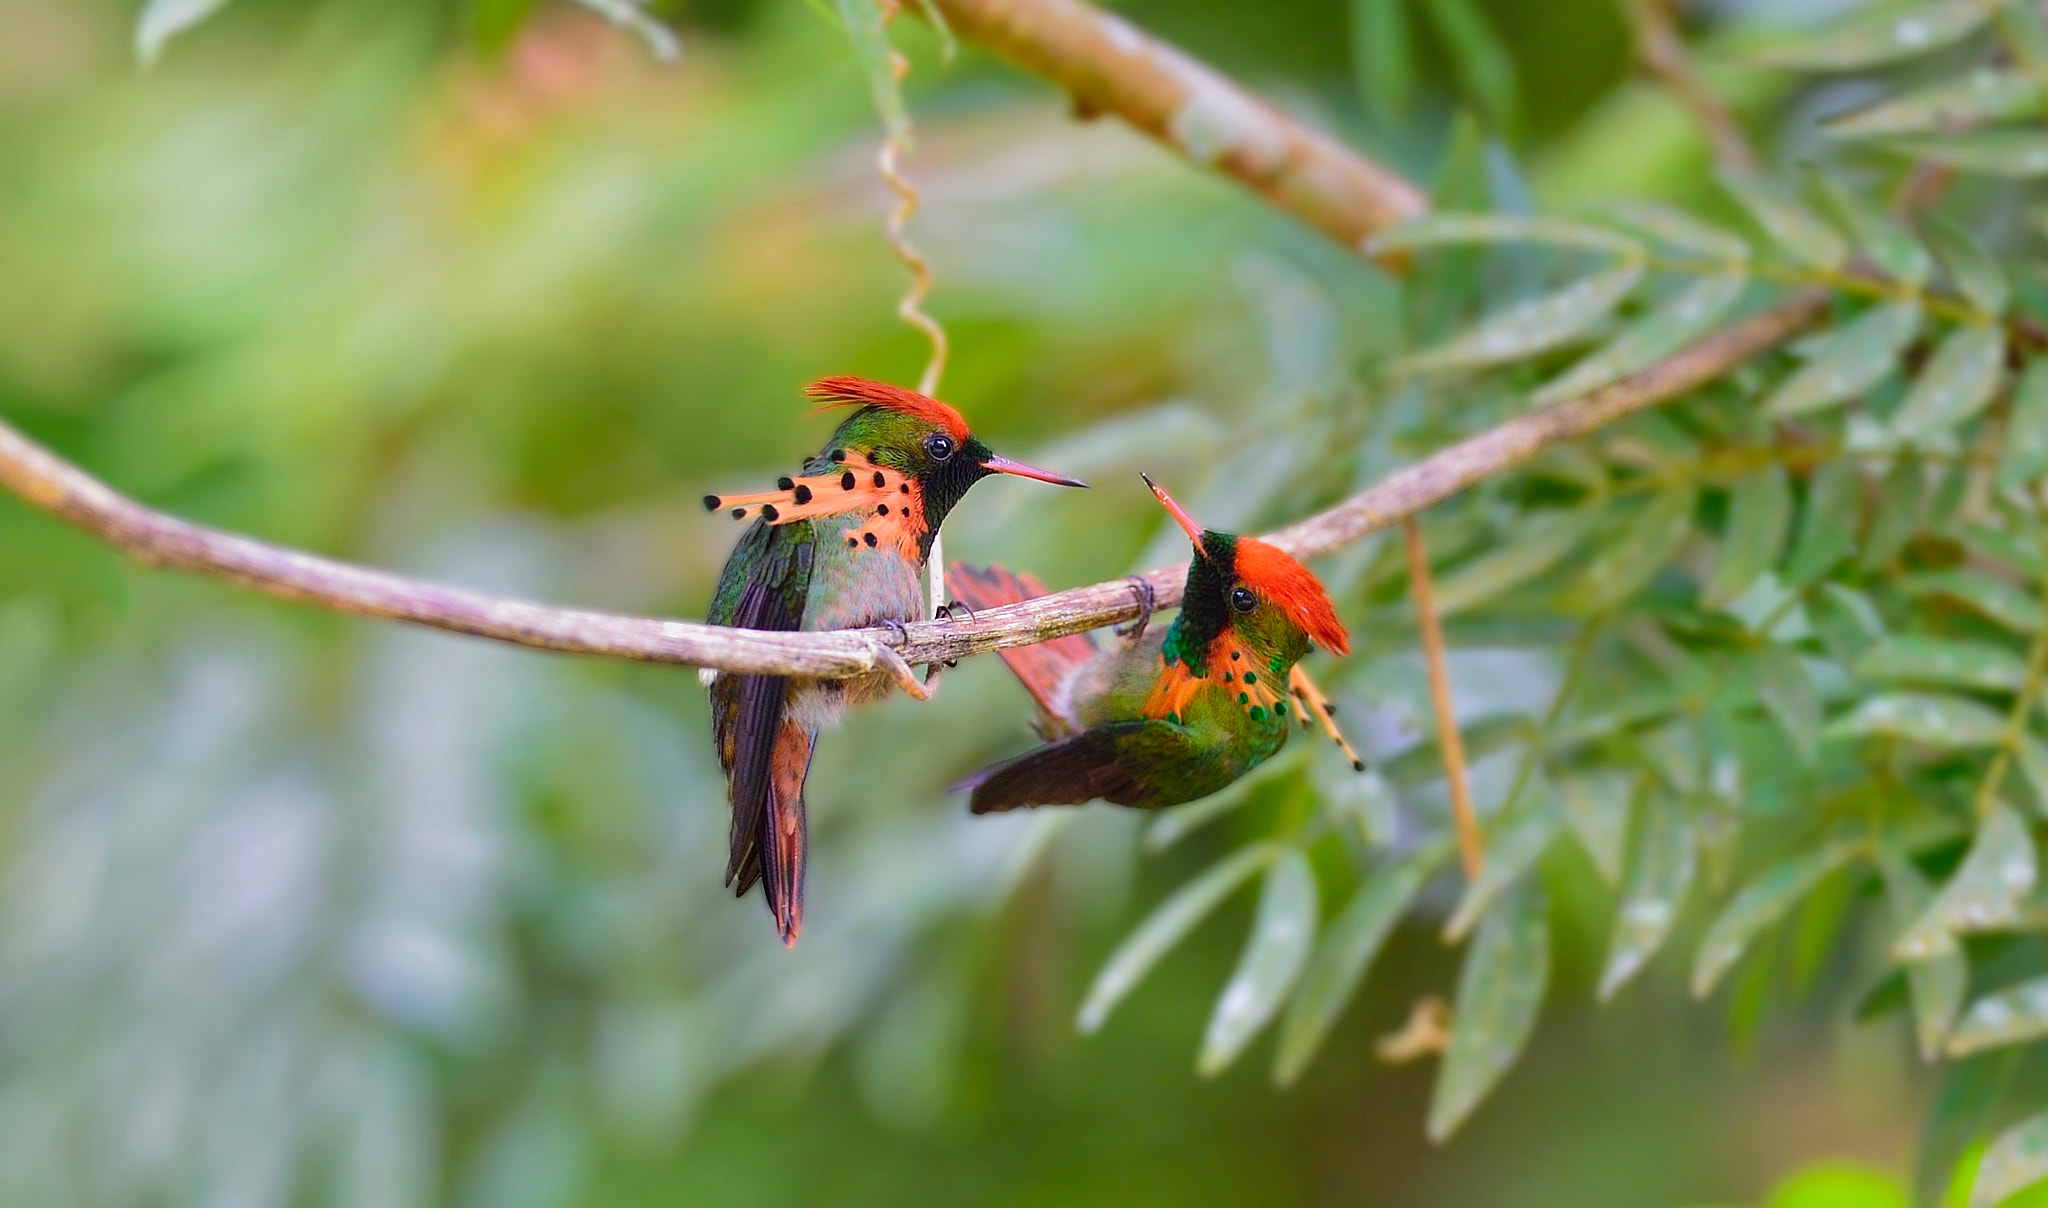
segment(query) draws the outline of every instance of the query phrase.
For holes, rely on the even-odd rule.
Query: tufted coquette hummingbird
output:
[[[822,379],[805,390],[822,408],[853,407],[821,451],[770,493],[704,497],[705,507],[751,522],[723,567],[708,619],[712,624],[777,632],[901,625],[922,617],[925,597],[920,580],[942,522],[971,486],[990,474],[1010,474],[1075,488],[1085,483],[998,456],[972,433],[958,410],[913,390],[843,375]],[[782,941],[793,947],[802,925],[806,855],[805,781],[819,731],[835,723],[847,705],[877,700],[899,685],[923,699],[924,689],[898,658],[896,667],[851,680],[720,673],[708,676],[715,742],[728,782],[731,820],[726,884],[742,897],[758,880]]]
[[[1298,701],[1292,716],[1320,721],[1358,770],[1365,766],[1335,728],[1329,704],[1296,664],[1314,643],[1338,655],[1348,652],[1348,638],[1320,581],[1297,560],[1269,542],[1204,529],[1148,476],[1145,481],[1194,546],[1181,609],[1165,633],[1101,648],[1083,634],[1000,652],[1040,708],[1039,729],[1047,744],[984,770],[955,787],[971,790],[971,809],[978,814],[1036,805],[1078,804],[1096,800],[1153,809],[1196,800],[1221,790],[1279,751],[1289,735],[1290,697]],[[1043,585],[998,566],[978,571],[955,563],[947,581],[955,599],[975,609],[1044,595]]]

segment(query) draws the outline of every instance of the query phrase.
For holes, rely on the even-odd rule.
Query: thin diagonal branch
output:
[[[1716,162],[1741,172],[1754,172],[1759,167],[1758,157],[1725,100],[1701,79],[1684,45],[1677,26],[1676,0],[1621,0],[1631,27],[1638,62],[1647,74],[1662,82],[1692,114],[1707,138]]]
[[[398,620],[537,649],[745,672],[840,678],[867,673],[895,661],[881,652],[891,645],[907,663],[929,664],[1130,621],[1139,612],[1127,580],[1119,579],[981,612],[967,622],[915,622],[901,643],[884,629],[811,633],[766,633],[690,622],[615,616],[509,600],[344,563],[191,524],[128,499],[0,422],[0,488],[152,566],[204,575],[339,612]],[[1660,364],[1584,397],[1528,414],[1460,442],[1268,538],[1301,558],[1333,551],[1455,495],[1469,485],[1650,406],[1678,396],[1784,342],[1816,320],[1828,304],[1825,291],[1806,291],[1715,334]],[[1184,563],[1147,572],[1161,608],[1178,604],[1186,571]]]

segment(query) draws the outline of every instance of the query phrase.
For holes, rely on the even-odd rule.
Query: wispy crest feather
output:
[[[853,376],[830,376],[811,383],[804,392],[807,397],[818,400],[821,408],[876,406],[920,419],[946,431],[957,441],[965,441],[970,434],[967,423],[957,410],[944,402],[907,388]]]

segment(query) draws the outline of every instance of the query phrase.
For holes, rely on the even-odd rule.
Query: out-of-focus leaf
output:
[[[1993,563],[2000,563],[2018,570],[2027,580],[2048,577],[2048,551],[2039,544],[2036,534],[2030,531],[2007,531],[1982,524],[1966,522],[1954,535],[1972,552]]]
[[[2011,419],[2005,432],[1997,481],[2001,487],[2019,486],[2048,472],[2048,358],[2036,358],[2029,361],[2013,393]]]
[[[1947,1199],[1947,1193],[1956,1189],[1961,1168],[1971,1148],[1981,1145],[2017,1064],[2017,1050],[1997,1050],[1950,1064],[1930,1111],[1915,1161],[1914,1183],[1916,1204],[1955,1208],[1961,1198]]]
[[[1539,883],[1529,882],[1489,914],[1471,942],[1462,967],[1451,1033],[1437,1079],[1426,1126],[1431,1141],[1442,1143],[1464,1122],[1518,1058],[1534,1028],[1546,990],[1550,967],[1550,930],[1547,898]]]
[[[1409,25],[1406,0],[1350,0],[1350,25],[1353,73],[1368,108],[1381,121],[1390,121],[1405,114],[1415,90],[1415,44]]]
[[[1665,798],[1648,802],[1640,822],[1598,992],[1601,1002],[1609,1001],[1644,966],[1666,940],[1697,870],[1697,843],[1685,811],[1676,800]]]
[[[1841,71],[1875,66],[1925,54],[1951,44],[1971,34],[1988,20],[1991,6],[1972,0],[1934,0],[1902,10],[1890,7],[1827,24],[1823,29],[1758,50],[1748,57],[1762,65],[1791,69]]]
[[[1369,875],[1324,933],[1282,1021],[1275,1064],[1275,1081],[1282,1086],[1293,1085],[1352,997],[1378,951],[1435,870],[1453,849],[1446,837],[1424,845],[1398,861]]]
[[[1792,500],[1789,478],[1784,468],[1775,464],[1748,473],[1733,486],[1718,561],[1701,598],[1704,607],[1721,608],[1747,590],[1758,576],[1776,564],[1790,524]]]
[[[1798,653],[1790,647],[1771,642],[1764,642],[1751,650],[1740,665],[1766,711],[1785,733],[1802,759],[1810,764],[1817,750],[1822,730],[1822,707],[1819,695]]]
[[[1866,192],[1848,187],[1817,169],[1809,169],[1809,180],[1838,220],[1847,230],[1859,252],[1869,257],[1884,275],[1907,286],[1921,287],[1933,274],[1933,259],[1910,230],[1880,206]]]
[[[1984,1049],[2028,1042],[2048,1034],[2048,978],[2035,978],[1973,1001],[1947,1040],[1946,1052],[1953,1057],[1961,1057]]]
[[[2004,733],[2004,716],[1972,699],[1929,693],[1899,692],[1864,698],[1851,713],[1828,724],[1824,736],[1831,739],[1865,736],[1901,738],[1947,748],[1960,748],[1995,745]]]
[[[2048,745],[2031,736],[2023,735],[2015,748],[2015,757],[2025,778],[2033,790],[2037,811],[2048,815]]]
[[[1712,259],[1732,263],[1745,262],[1751,253],[1748,244],[1737,235],[1700,221],[1684,211],[1661,203],[1630,199],[1610,203],[1606,208],[1616,219],[1639,230],[1670,247]]]
[[[1644,271],[1641,261],[1630,259],[1557,290],[1490,313],[1471,329],[1438,345],[1401,357],[1394,365],[1396,372],[1413,373],[1477,368],[1522,359],[1566,343],[1611,312],[1634,288]]]
[[[1875,305],[1819,341],[1809,359],[1774,390],[1763,405],[1769,414],[1780,416],[1804,415],[1837,405],[1875,386],[1896,364],[1900,354],[1919,328],[1921,311],[1917,301],[1895,301]]]
[[[2005,1130],[1986,1149],[1978,1165],[1968,1208],[1995,1208],[2009,1197],[2048,1180],[2048,1111],[2042,1111]]]
[[[1279,1009],[1294,986],[1314,944],[1319,917],[1319,901],[1315,877],[1305,854],[1291,848],[1274,863],[1266,874],[1250,935],[1235,971],[1215,1004],[1197,1061],[1198,1074],[1211,1078],[1227,1068]]]
[[[1967,958],[1958,946],[1947,951],[1906,964],[1905,969],[1913,1012],[1916,1041],[1923,1060],[1936,1060],[1965,997],[1968,981]],[[1929,910],[1936,893],[1913,863],[1890,848],[1881,848],[1879,859],[1893,920],[1903,933]]]
[[[1874,681],[1896,681],[1987,690],[2017,691],[2025,677],[2025,661],[2016,653],[2002,647],[1986,643],[1915,634],[1891,636],[1864,653],[1852,667],[1857,678]]]
[[[1944,338],[1891,421],[1900,438],[1914,442],[1941,433],[1976,416],[1989,404],[1999,382],[2004,356],[2004,330],[1999,325],[1957,327]]]
[[[1597,548],[1578,580],[1565,594],[1566,607],[1584,613],[1600,613],[1625,601],[1646,585],[1674,552],[1690,529],[1696,504],[1696,491],[1690,483],[1672,486],[1656,495],[1610,539]]]
[[[1899,582],[1900,586],[1913,596],[1938,595],[1956,602],[2016,633],[2029,634],[2040,631],[2048,622],[2048,613],[2036,597],[2006,579],[1978,570],[1953,569],[1912,574]]]
[[[1532,726],[1526,715],[1516,714],[1489,716],[1461,724],[1462,739],[1468,762],[1477,763],[1492,754],[1529,740],[1532,735]],[[1434,734],[1381,764],[1381,769],[1388,782],[1399,788],[1410,789],[1443,780],[1444,776],[1441,747]]]
[[[1276,859],[1282,850],[1275,842],[1255,844],[1234,853],[1179,889],[1156,908],[1113,953],[1093,982],[1078,1014],[1077,1025],[1083,1034],[1096,1032],[1116,1004],[1135,987],[1156,964],[1239,885]]]
[[[1981,822],[1966,858],[1921,916],[1893,945],[1893,955],[1899,960],[1916,960],[1946,952],[1955,947],[1954,934],[1995,929],[2014,922],[2021,916],[2021,902],[2035,885],[2037,868],[2032,839],[2018,813],[2000,801]]]
[[[1824,878],[1844,866],[1860,850],[1857,841],[1837,837],[1808,852],[1778,865],[1748,884],[1722,911],[1703,938],[1693,967],[1691,985],[1696,997],[1705,997],[1762,931],[1780,919]]]
[[[1874,571],[1890,563],[1905,546],[1919,526],[1927,495],[1927,474],[1918,458],[1909,451],[1896,458],[1879,486],[1877,506],[1857,560],[1860,570]]]
[[[1354,824],[1365,841],[1372,846],[1391,847],[1398,837],[1399,825],[1398,808],[1390,787],[1377,767],[1359,771],[1340,759],[1330,758],[1314,762],[1315,783],[1323,808],[1334,818]]]
[[[1487,837],[1479,873],[1468,884],[1458,904],[1445,925],[1443,935],[1447,943],[1461,942],[1491,907],[1533,867],[1561,831],[1561,820],[1547,788],[1540,785],[1540,778],[1532,776],[1518,817]]]
[[[1927,214],[1922,220],[1928,239],[1947,274],[1962,295],[1976,308],[1988,315],[1998,315],[2004,311],[2010,298],[2010,285],[2003,270],[1970,232],[1933,214]]]
[[[866,75],[872,100],[889,137],[907,144],[911,133],[909,118],[892,64],[892,50],[879,0],[833,0],[854,46],[857,57]],[[626,0],[611,0],[620,4]]]
[[[649,14],[639,0],[575,0],[580,4],[639,39],[656,59],[665,63],[675,62],[681,56],[681,42],[672,30]],[[846,8],[846,0],[841,0],[842,13]]]
[[[1549,509],[1521,522],[1494,548],[1436,580],[1436,604],[1440,615],[1454,615],[1491,600],[1554,567],[1578,546],[1599,515],[1597,508]]]
[[[1437,342],[1468,322],[1482,295],[1487,249],[1465,238],[1426,239],[1416,244],[1405,307],[1409,337],[1415,345]],[[1417,223],[1417,232],[1426,235],[1438,230],[1432,220],[1445,214],[1483,225],[1491,215],[1474,212],[1491,205],[1487,140],[1479,119],[1467,109],[1458,110],[1446,135],[1431,195],[1431,212],[1363,241],[1362,250],[1378,256],[1384,240]],[[1412,250],[1409,246],[1387,242],[1386,250]]]
[[[1516,73],[1511,55],[1486,16],[1472,0],[1422,0],[1422,6],[1447,50],[1461,88],[1497,132],[1513,128],[1516,105]]]
[[[1550,216],[1525,216],[1490,213],[1436,213],[1410,219],[1375,235],[1366,243],[1366,250],[1372,254],[1468,243],[1524,243],[1618,253],[1631,258],[1641,258],[1646,251],[1638,241],[1612,229]]]
[[[224,7],[229,0],[148,0],[137,20],[134,35],[135,54],[144,65],[154,63],[165,45],[171,38],[194,27]]]
[[[1747,276],[1731,272],[1705,276],[1659,307],[1626,326],[1606,344],[1588,355],[1531,395],[1532,404],[1545,405],[1597,389],[1661,361],[1696,340],[1739,300],[1747,284]]]
[[[1980,67],[1957,79],[1945,80],[1826,120],[1820,128],[1832,135],[1849,138],[1925,134],[2023,118],[2040,112],[2044,98],[2044,85],[2027,71]]]
[[[1839,458],[1821,465],[1810,479],[1797,532],[1785,572],[1787,584],[1801,587],[1819,579],[1852,549],[1860,525],[1862,504],[1861,475],[1854,459]]]
[[[1612,886],[1620,880],[1629,827],[1630,808],[1636,788],[1626,775],[1595,773],[1574,777],[1560,786],[1558,798],[1563,816],[1605,882]]]
[[[1847,260],[1849,248],[1842,236],[1802,204],[1788,190],[1763,177],[1725,169],[1717,172],[1717,179],[1779,248],[1796,260],[1828,271],[1838,268]]]
[[[1929,138],[1899,138],[1884,140],[1883,147],[1907,157],[1993,176],[2027,178],[2048,175],[2048,134],[2016,129],[2012,130],[1986,130]]]
[[[1838,583],[1824,583],[1814,598],[1811,609],[1815,629],[1832,659],[1845,665],[1851,665],[1872,645],[1889,635],[1874,605],[1864,593]]]

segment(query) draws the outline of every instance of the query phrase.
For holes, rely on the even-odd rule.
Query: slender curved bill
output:
[[[983,465],[991,472],[1020,476],[1060,486],[1083,488],[1087,486],[1085,482],[994,454]]]

